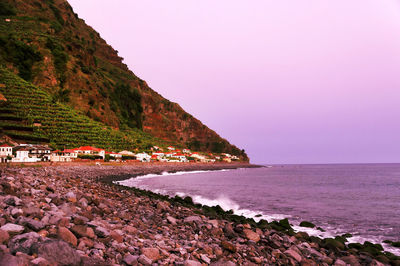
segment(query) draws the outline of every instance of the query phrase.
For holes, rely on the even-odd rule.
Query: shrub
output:
[[[14,7],[7,3],[1,2],[0,3],[0,15],[3,16],[12,16],[16,15],[16,12]]]
[[[33,64],[42,60],[43,58],[41,54],[37,51],[33,47],[26,44],[22,41],[16,39],[12,34],[7,37],[0,37],[0,57],[4,58],[6,61],[11,62],[17,67],[19,72],[19,76],[28,81],[32,80],[32,68]]]

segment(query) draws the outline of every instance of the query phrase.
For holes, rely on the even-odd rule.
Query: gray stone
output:
[[[200,262],[193,260],[187,260],[184,262],[184,266],[201,266],[202,264]]]
[[[35,252],[34,249],[35,249],[34,245],[35,245],[41,240],[41,236],[35,232],[30,232],[24,234],[18,235],[14,237],[9,241],[9,245],[10,251],[13,254],[17,254],[15,253],[20,252],[31,255]]]
[[[208,258],[205,254],[201,254],[201,256],[200,256],[202,261],[203,261],[208,264],[210,264],[210,260],[211,262],[210,258]]]
[[[12,206],[16,206],[21,205],[22,200],[15,196],[8,195],[4,200],[4,204],[5,203],[8,205]]]
[[[167,216],[167,219],[170,224],[175,225],[177,224],[177,220],[173,217],[171,216]]]
[[[38,231],[44,228],[46,226],[40,221],[39,221],[25,217],[22,217],[22,216],[17,219],[17,222],[21,225],[27,226],[29,228],[35,231]]]
[[[123,261],[128,265],[136,265],[138,262],[139,256],[134,256],[130,254],[126,255],[123,259]]]
[[[144,255],[143,254],[139,256],[138,262],[144,265],[152,265],[152,260],[148,258]]]
[[[23,226],[15,224],[9,223],[8,223],[4,225],[0,228],[1,229],[8,232],[10,235],[14,235],[22,233],[25,229]]]
[[[59,265],[79,265],[81,261],[79,254],[75,250],[70,247],[70,245],[63,241],[59,240],[47,240],[47,241],[40,243],[37,248],[37,252],[38,256],[47,259],[51,263],[56,263]]]
[[[199,222],[203,222],[202,221],[201,217],[197,216],[188,216],[190,217],[186,217],[184,220],[185,223]]]
[[[294,259],[298,262],[301,262],[302,258],[297,252],[291,249],[287,250],[283,253]]]
[[[224,260],[222,259],[216,262],[211,263],[210,266],[236,266],[236,264],[230,261]]]
[[[96,226],[94,231],[97,236],[100,237],[104,238],[109,236],[110,235],[110,231],[109,231],[105,228],[100,226]]]

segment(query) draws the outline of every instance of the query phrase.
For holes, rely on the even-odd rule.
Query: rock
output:
[[[289,249],[285,251],[284,254],[285,254],[290,257],[291,257],[297,261],[299,263],[300,263],[302,259],[301,255],[300,255],[295,251],[291,249]]]
[[[55,263],[58,265],[79,265],[81,261],[80,255],[65,242],[61,240],[47,240],[47,241],[40,243],[37,248],[37,253],[39,257],[43,257],[51,263]]]
[[[0,244],[2,244],[8,242],[8,241],[10,237],[8,232],[4,230],[0,229]]]
[[[222,259],[216,262],[211,263],[210,266],[235,266],[236,264],[230,261],[229,261]]]
[[[124,230],[130,234],[136,234],[138,230],[134,227],[133,226],[129,226],[129,225],[125,227],[124,226]]]
[[[144,254],[145,256],[153,261],[157,261],[160,257],[160,253],[158,249],[156,248],[142,248],[141,252],[142,252],[143,256]]]
[[[224,226],[223,231],[226,237],[232,238],[235,237],[236,234],[235,233],[231,224],[228,223]]]
[[[115,231],[111,231],[110,234],[111,238],[118,242],[118,243],[122,243],[123,241],[123,236],[117,232]]]
[[[125,256],[123,260],[123,262],[124,262],[128,265],[136,265],[138,262],[139,256],[134,256],[130,254],[129,254]]]
[[[34,249],[34,245],[35,245],[42,239],[40,235],[38,233],[34,232],[30,232],[24,234],[18,235],[14,237],[9,241],[9,245],[10,251],[13,254],[17,254],[15,253],[20,252],[31,255],[35,252]]]
[[[15,235],[20,234],[26,229],[23,226],[15,224],[10,223],[6,223],[8,224],[3,225],[0,229],[5,231],[9,233],[11,235]]]
[[[307,221],[302,221],[299,226],[301,227],[314,228],[315,226],[316,225],[312,223]]]
[[[100,237],[104,238],[109,236],[110,234],[110,233],[106,228],[99,226],[94,228],[96,229],[94,230],[96,235],[99,237]]]
[[[29,228],[37,232],[38,231],[39,231],[45,227],[44,223],[41,222],[36,220],[20,216],[17,220],[17,222],[21,225],[27,226]]]
[[[202,264],[200,262],[193,260],[187,260],[184,262],[184,266],[201,266]]]
[[[81,258],[81,266],[111,266],[111,264],[106,262],[100,258],[92,257],[88,257],[84,256],[82,257]]]
[[[94,238],[95,236],[95,234],[92,228],[82,225],[74,225],[71,229],[72,232],[79,237],[83,237]]]
[[[18,208],[14,208],[11,210],[11,214],[13,217],[17,217],[22,215],[23,214],[23,210]]]
[[[346,266],[346,263],[340,259],[337,259],[333,265],[336,266]]]
[[[212,225],[214,228],[218,228],[219,227],[219,223],[218,220],[209,220],[208,223]]]
[[[340,257],[342,258],[339,258],[348,264],[353,265],[351,266],[355,265],[354,266],[360,265],[359,260],[353,255],[348,255],[350,256]]]
[[[237,250],[236,246],[231,243],[227,241],[222,241],[221,244],[223,248],[233,253],[237,251]]]
[[[152,260],[146,257],[146,256],[142,254],[142,255],[139,256],[138,262],[142,264],[143,265],[149,266],[152,265]]]
[[[177,220],[173,217],[171,216],[167,216],[167,220],[170,224],[175,225],[177,224]]]
[[[60,227],[58,230],[58,237],[65,241],[65,242],[69,243],[74,246],[76,247],[77,245],[77,241],[78,241],[76,237],[71,231],[64,227]]]
[[[205,254],[201,254],[200,256],[201,260],[208,264],[210,264],[211,261],[210,258],[208,258]]]
[[[44,258],[41,257],[37,258],[33,260],[29,263],[31,263],[31,265],[40,266],[51,266],[51,264]]]
[[[4,203],[11,206],[16,206],[21,205],[22,200],[15,196],[8,195],[4,200]]]
[[[185,223],[187,223],[200,222],[198,223],[202,222],[202,221],[201,217],[197,216],[188,216],[190,217],[186,217],[184,220]]]
[[[74,192],[68,192],[65,196],[68,201],[74,203],[78,202],[77,201],[77,200],[76,196]]]
[[[0,265],[3,266],[24,266],[29,264],[21,258],[19,258],[7,253],[4,253],[0,252]]]
[[[245,236],[248,240],[253,240],[251,241],[258,242],[260,240],[260,236],[255,232],[250,229],[244,229],[243,232]]]

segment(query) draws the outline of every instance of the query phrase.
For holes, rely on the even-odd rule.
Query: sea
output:
[[[242,168],[233,170],[201,171],[169,173],[165,172],[159,175],[147,175],[137,177],[118,182],[122,185],[143,189],[171,196],[191,196],[194,202],[212,206],[220,205],[224,210],[233,210],[235,214],[253,218],[257,221],[263,219],[270,221],[288,218],[294,229],[298,231],[304,231],[312,235],[325,238],[350,233],[354,237],[348,238],[349,242],[363,243],[367,241],[382,244],[387,251],[400,255],[400,250],[382,242],[385,240],[400,241],[400,164],[331,164],[327,165],[267,165],[261,168]],[[322,228],[325,232],[314,229],[299,227],[300,221],[309,221]]]

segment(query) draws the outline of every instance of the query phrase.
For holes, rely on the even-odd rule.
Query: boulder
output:
[[[255,232],[250,229],[244,229],[243,232],[245,236],[247,239],[252,241],[257,242],[260,240],[260,236]]]
[[[71,244],[72,245],[76,247],[77,245],[77,241],[78,241],[76,237],[71,231],[64,227],[59,227],[58,232],[58,237],[66,242]]]
[[[10,237],[8,232],[4,230],[0,229],[0,244],[2,244],[8,242],[8,241]]]
[[[202,222],[202,221],[201,217],[197,216],[188,216],[190,217],[186,217],[184,220],[185,223],[187,223],[200,222],[198,223]]]
[[[123,262],[124,262],[128,265],[137,265],[139,257],[140,256],[134,256],[130,254],[129,254],[125,256],[123,260]]]
[[[15,253],[20,252],[31,255],[35,252],[34,248],[35,249],[34,245],[36,245],[42,238],[38,233],[34,232],[31,232],[19,235],[18,235],[14,237],[9,241],[9,245],[10,251],[13,254],[17,254]]]
[[[44,258],[41,257],[37,258],[31,261],[30,264],[36,266],[51,266],[51,264]]]
[[[17,222],[21,225],[27,226],[29,228],[35,231],[39,231],[45,227],[45,225],[43,222],[32,219],[26,217],[22,217],[22,216],[17,219]]]
[[[95,231],[94,229],[96,235],[99,237],[100,237],[104,238],[109,236],[110,234],[110,233],[106,228],[99,226],[95,227]]]
[[[122,235],[115,231],[111,231],[110,234],[111,238],[119,243],[122,243],[123,241],[123,237]]]
[[[167,220],[170,224],[175,225],[177,224],[177,220],[173,217],[171,216],[167,216]]]
[[[95,236],[95,234],[92,228],[82,225],[74,225],[71,229],[72,232],[79,237],[83,237],[94,238]]]
[[[187,260],[184,262],[184,266],[201,266],[202,264],[200,262],[193,260]]]
[[[221,244],[224,249],[229,251],[233,253],[237,251],[237,250],[236,246],[231,243],[227,241],[222,241]]]
[[[144,255],[143,254],[139,256],[138,262],[143,265],[148,266],[152,265],[152,260],[148,258]]]
[[[65,196],[66,199],[70,202],[75,203],[77,202],[77,198],[74,192],[68,192]]]
[[[314,228],[315,226],[316,225],[312,223],[307,221],[302,221],[299,226],[301,227]]]
[[[70,265],[72,266],[79,265],[81,261],[79,254],[75,250],[71,248],[69,244],[61,240],[48,240],[41,243],[37,246],[37,253],[39,257],[43,257],[51,263],[54,263],[58,265]]]
[[[155,248],[142,248],[141,253],[153,261],[157,261],[160,257],[160,254],[159,249]]]
[[[299,254],[295,251],[291,249],[289,249],[285,251],[284,254],[294,259],[299,263],[302,261],[302,258],[300,254]]]
[[[10,223],[6,223],[8,224],[3,225],[0,229],[5,231],[9,233],[7,234],[14,235],[20,234],[25,230],[24,226],[19,225]]]

